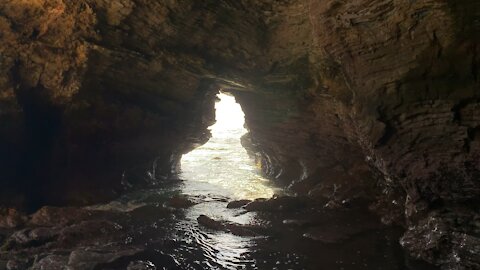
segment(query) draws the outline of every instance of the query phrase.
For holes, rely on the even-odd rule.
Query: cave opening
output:
[[[247,151],[242,144],[242,136],[248,136],[248,131],[245,124],[245,115],[240,105],[232,94],[225,92],[219,92],[215,104],[215,123],[209,127],[211,138],[203,145],[182,156],[180,177],[184,180],[180,191],[190,199],[201,201],[186,210],[185,219],[176,224],[177,232],[181,232],[188,228],[186,233],[177,233],[178,238],[199,245],[199,249],[205,252],[207,258],[202,263],[222,269],[239,269],[239,267],[252,267],[256,261],[245,256],[251,252],[254,239],[250,233],[244,236],[246,225],[255,223],[256,217],[255,213],[241,214],[243,209],[231,209],[225,207],[225,201],[250,201],[260,198],[270,198],[277,192],[262,175],[254,159]],[[209,228],[225,228],[218,230],[204,230],[201,226]],[[234,234],[228,232],[232,230],[237,232]]]
[[[234,199],[245,199],[270,198],[275,193],[273,188],[268,183],[269,181],[262,176],[260,170],[253,157],[249,155],[241,142],[243,136],[248,136],[248,131],[245,124],[245,116],[240,104],[237,103],[234,96],[227,92],[220,92],[217,96],[217,101],[215,104],[215,124],[209,127],[211,133],[211,137],[207,143],[182,156],[181,163],[181,177],[186,180],[185,193],[197,193],[207,186],[212,193],[218,193]]]

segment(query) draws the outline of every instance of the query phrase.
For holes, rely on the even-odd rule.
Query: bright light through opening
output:
[[[212,135],[211,139],[204,145],[183,156],[181,165],[182,167],[182,178],[188,180],[184,192],[188,194],[196,195],[207,191],[212,193],[222,194],[237,199],[244,199],[267,198],[271,197],[274,193],[273,189],[267,186],[267,180],[260,176],[254,162],[248,155],[246,151],[241,144],[240,139],[247,131],[244,126],[244,114],[239,104],[235,102],[235,97],[222,93],[217,96],[220,100],[215,104],[216,114],[216,123],[210,127]]]
[[[215,104],[216,116],[216,122],[210,129],[212,133],[212,137],[233,138],[231,139],[239,138],[248,131],[244,128],[244,114],[239,104],[237,104],[234,97],[223,94],[219,94],[220,101]]]

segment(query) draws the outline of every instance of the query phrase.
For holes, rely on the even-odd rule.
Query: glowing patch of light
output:
[[[260,176],[254,163],[241,144],[240,139],[247,131],[244,127],[244,114],[240,106],[235,100],[233,96],[221,93],[218,96],[220,100],[215,104],[216,114],[216,123],[210,127],[212,135],[211,139],[204,145],[183,156],[181,165],[182,167],[182,178],[188,180],[183,192],[187,194],[196,195],[205,194],[205,192],[212,194],[219,194],[236,199],[244,199],[267,198],[271,197],[274,193],[273,189],[267,186],[267,180]]]

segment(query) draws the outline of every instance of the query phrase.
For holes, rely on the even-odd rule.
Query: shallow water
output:
[[[267,212],[248,212],[243,209],[227,209],[227,205],[230,197],[214,193],[215,188],[208,183],[196,184],[200,188],[195,195],[187,195],[196,205],[183,209],[177,209],[166,214],[147,211],[137,213],[127,222],[130,233],[125,239],[125,244],[144,247],[151,255],[135,258],[155,265],[157,269],[305,269],[312,270],[323,269],[327,270],[342,269],[361,270],[359,269],[426,270],[436,268],[413,260],[406,255],[398,243],[402,230],[398,228],[387,227],[379,223],[377,218],[360,206],[342,210],[330,210],[311,208],[295,211]],[[168,200],[173,196],[182,196],[184,188],[190,185],[190,180],[166,182],[162,189],[139,191],[123,197],[120,203],[111,206],[115,209],[125,209],[128,205],[133,208],[142,209],[149,206],[168,205]],[[217,220],[227,220],[241,224],[255,224],[267,228],[265,234],[257,236],[238,236],[228,232],[209,229],[199,224],[196,218],[201,215],[206,215]],[[303,236],[312,231],[328,241],[314,240]],[[284,220],[309,221],[308,225],[287,225]],[[174,263],[163,260],[163,255],[173,259]],[[125,269],[123,268],[104,268],[108,269]],[[343,240],[343,234],[348,236]]]
[[[182,157],[181,168],[181,178],[187,180],[183,187],[183,192],[190,195],[200,195],[209,194],[222,195],[232,199],[245,199],[270,198],[275,192],[274,188],[268,185],[269,181],[261,176],[259,170],[255,165],[253,161],[241,144],[240,140],[242,136],[248,132],[244,126],[244,115],[239,104],[236,103],[234,97],[224,94],[219,94],[220,101],[216,103],[216,123],[210,127],[212,138],[204,145],[199,147]]]
[[[211,139],[204,145],[183,156],[181,165],[182,169],[181,179],[185,179],[181,188],[183,194],[196,198],[200,198],[200,203],[186,210],[185,219],[177,225],[181,232],[187,232],[181,237],[188,242],[192,238],[204,249],[207,260],[204,266],[211,267],[219,267],[227,269],[236,269],[243,267],[250,267],[255,264],[254,260],[246,258],[253,239],[248,237],[242,237],[227,233],[203,231],[197,225],[197,217],[203,214],[215,219],[229,221],[241,224],[251,224],[255,222],[255,214],[239,210],[226,209],[226,202],[241,199],[271,198],[274,194],[276,189],[268,185],[268,180],[262,177],[253,161],[241,144],[240,139],[247,131],[244,126],[244,116],[240,105],[236,103],[234,97],[224,94],[218,94],[220,101],[216,103],[216,123],[210,128],[212,135]]]

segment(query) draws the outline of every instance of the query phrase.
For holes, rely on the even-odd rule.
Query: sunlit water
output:
[[[264,179],[259,173],[253,161],[248,155],[246,151],[240,143],[240,139],[247,131],[244,126],[244,115],[240,105],[236,103],[234,97],[224,94],[219,94],[220,101],[216,103],[216,122],[211,128],[212,137],[206,144],[183,156],[181,165],[182,171],[182,178],[188,180],[183,191],[190,195],[204,194],[206,191],[227,196],[234,199],[244,199],[267,198],[271,197],[274,193],[273,189],[267,185],[268,180]]]
[[[216,114],[216,123],[210,127],[212,135],[211,139],[204,145],[183,156],[181,166],[182,170],[181,178],[185,180],[182,192],[187,195],[199,198],[200,203],[187,210],[185,220],[178,225],[183,232],[188,231],[183,237],[194,241],[202,247],[209,261],[205,262],[206,266],[212,268],[219,267],[229,269],[238,269],[244,267],[254,267],[254,261],[248,259],[246,255],[251,245],[252,237],[241,237],[223,232],[204,232],[197,225],[196,218],[202,214],[218,220],[226,220],[242,224],[247,224],[255,222],[253,213],[244,213],[240,210],[226,209],[226,202],[237,199],[243,199],[270,198],[275,192],[273,188],[268,185],[268,180],[261,176],[253,161],[241,144],[240,139],[247,131],[244,126],[244,115],[240,105],[236,103],[234,97],[224,94],[218,94],[220,100],[215,104]]]

